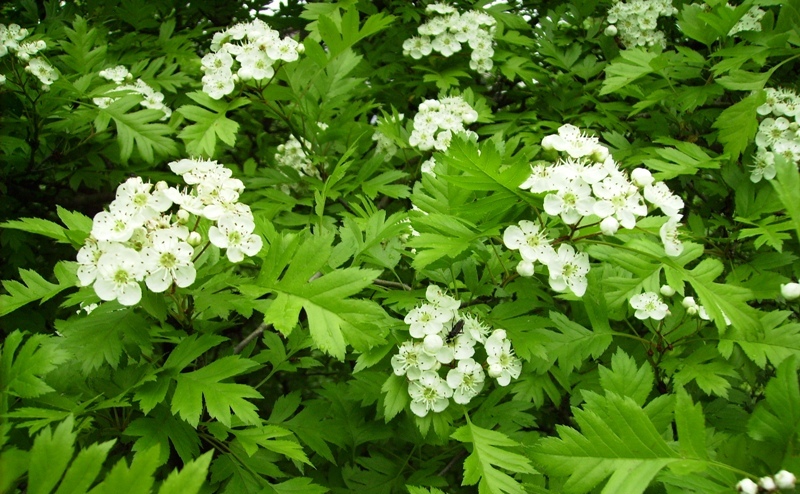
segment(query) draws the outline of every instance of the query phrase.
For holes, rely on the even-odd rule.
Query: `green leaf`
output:
[[[190,462],[186,463],[180,472],[176,469],[166,479],[159,489],[158,494],[197,494],[200,490],[204,483],[207,475],[209,465],[213,456],[214,451],[210,451]]]
[[[603,396],[590,392],[584,392],[585,403],[582,409],[573,409],[574,419],[581,431],[565,426],[556,426],[560,437],[545,437],[534,446],[533,456],[549,476],[567,476],[562,492],[579,494],[588,492],[609,478],[601,493],[606,494],[641,494],[660,471],[668,465],[677,465],[683,468],[702,459],[680,455],[670,448],[645,411],[631,399],[611,393]]]
[[[103,481],[92,489],[88,494],[118,494],[123,492],[127,494],[151,494],[151,490],[155,480],[154,473],[160,465],[160,455],[158,446],[145,451],[137,452],[134,456],[130,468],[124,458],[117,462]]]
[[[385,395],[383,403],[383,412],[385,421],[388,422],[404,409],[410,400],[407,384],[405,378],[392,374],[384,383],[381,390]]]
[[[76,286],[77,278],[72,268],[62,260],[56,266],[54,270],[58,283],[52,283],[46,280],[35,271],[20,269],[20,276],[23,283],[11,280],[5,280],[1,283],[9,295],[0,295],[0,317],[9,313],[31,302],[38,300],[42,302],[46,301],[65,290]]]
[[[775,179],[770,181],[777,193],[789,216],[794,227],[798,239],[800,239],[800,174],[795,163],[790,162],[784,157],[776,153],[775,164],[777,174]]]
[[[789,357],[777,368],[777,373],[768,383],[765,390],[766,399],[759,403],[748,422],[747,429],[750,436],[757,440],[767,442],[785,449],[791,448],[795,441],[796,435],[800,429],[800,384],[798,384],[798,369],[797,360],[793,357]]]
[[[723,111],[716,120],[712,127],[719,129],[718,140],[723,144],[725,152],[733,159],[737,159],[754,137],[758,128],[758,123],[756,110],[765,100],[765,94],[762,90],[750,95]]]
[[[303,450],[301,445],[295,440],[288,440],[274,439],[278,437],[293,436],[291,431],[275,425],[268,425],[259,427],[251,428],[240,430],[233,430],[233,435],[237,438],[245,452],[252,456],[261,448],[280,454],[290,459],[310,465],[311,463]]]
[[[203,408],[203,397],[209,415],[218,420],[227,427],[231,427],[231,409],[241,421],[247,424],[255,425],[260,423],[260,418],[257,413],[257,407],[245,399],[248,398],[262,398],[262,395],[250,386],[241,384],[220,382],[231,377],[245,373],[258,366],[256,362],[234,355],[223,357],[196,371],[178,374],[175,379],[177,384],[172,401],[172,412],[177,413],[192,426],[197,427]]]
[[[636,80],[655,71],[651,63],[658,55],[652,52],[639,48],[632,48],[620,52],[620,56],[621,60],[613,62],[607,66],[605,70],[606,76],[600,91],[600,95],[608,94],[616,91],[630,84]]]
[[[0,349],[0,391],[7,394],[24,398],[33,398],[55,390],[41,379],[69,358],[69,354],[55,344],[52,337],[40,334],[30,336],[20,348],[24,333],[15,331],[6,337]]]
[[[101,470],[110,450],[116,441],[112,440],[104,443],[94,444],[80,451],[71,463],[62,480],[55,494],[81,494],[86,493],[94,482]]]
[[[177,154],[177,147],[174,141],[167,136],[173,133],[172,128],[167,125],[155,122],[165,115],[159,110],[145,109],[129,113],[130,109],[140,101],[140,97],[136,95],[129,95],[121,98],[105,108],[99,109],[96,125],[104,128],[104,125],[98,125],[98,121],[106,121],[110,118],[115,122],[120,150],[120,159],[126,163],[131,156],[135,145],[141,157],[149,163],[154,162],[156,152],[160,156],[171,156]]]
[[[209,158],[214,156],[217,138],[230,146],[235,145],[239,124],[235,121],[227,118],[227,112],[248,104],[249,100],[242,98],[238,98],[229,102],[214,100],[205,93],[198,91],[187,94],[189,97],[204,107],[185,105],[178,108],[177,112],[195,123],[184,128],[178,136],[186,142],[186,150],[191,155],[201,155]]]
[[[765,331],[757,332],[744,332],[734,328],[728,331],[720,340],[720,347],[734,343],[738,344],[749,358],[763,369],[768,361],[774,366],[778,366],[791,355],[800,358],[800,324],[794,323],[779,325],[790,313],[786,311],[775,311],[762,316],[762,323]],[[730,353],[726,346],[726,351],[721,353],[726,354]]]
[[[296,477],[279,484],[271,484],[269,488],[277,494],[324,494],[331,491],[327,488],[313,483],[312,479],[304,477]]]
[[[33,446],[30,452],[30,463],[28,469],[28,483],[27,492],[31,494],[49,494],[58,483],[65,471],[74,451],[74,445],[77,433],[73,432],[74,418],[70,415],[65,421],[58,425],[54,431],[46,427],[34,440]]]
[[[550,318],[555,324],[558,332],[547,332],[552,343],[547,344],[548,354],[552,360],[557,360],[561,368],[567,372],[579,367],[590,357],[599,358],[612,342],[612,334],[599,327],[592,331],[569,319],[563,314],[551,311]]]
[[[100,70],[98,66],[103,63],[106,55],[107,45],[98,45],[99,32],[95,28],[89,29],[86,20],[79,16],[76,16],[71,29],[67,27],[62,28],[67,37],[58,42],[65,54],[60,57],[61,61],[65,63],[68,67],[78,73],[87,74],[93,71]]]
[[[701,405],[693,403],[691,398],[683,388],[678,388],[675,410],[675,421],[679,439],[679,443],[682,453],[688,457],[703,459],[708,459],[708,455],[706,447],[706,438],[705,421]]]
[[[472,452],[466,459],[464,463],[464,477],[462,485],[476,485],[480,480],[479,491],[483,492],[517,494],[524,494],[523,486],[509,475],[497,468],[497,466],[514,473],[526,473],[531,474],[535,472],[528,459],[524,456],[505,449],[511,447],[519,447],[520,445],[501,432],[480,428],[467,419],[467,424],[456,430],[450,437],[464,443],[472,443]]]
[[[626,354],[621,348],[611,358],[611,370],[601,365],[599,369],[600,382],[604,390],[632,398],[640,407],[644,404],[652,389],[654,376],[651,366],[647,363],[638,368],[635,360]]]
[[[48,237],[56,240],[61,243],[70,243],[66,231],[64,227],[54,222],[38,218],[23,218],[18,220],[13,220],[0,223],[0,228],[14,229]]]

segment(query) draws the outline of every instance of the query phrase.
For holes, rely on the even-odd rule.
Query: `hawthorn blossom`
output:
[[[519,377],[522,367],[521,363],[512,350],[510,341],[506,339],[506,332],[501,329],[494,331],[490,337],[486,339],[485,348],[488,356],[487,360],[489,376],[497,379],[499,385],[503,386],[507,386],[512,378],[515,379]]]
[[[459,361],[456,367],[449,371],[446,378],[447,383],[453,391],[453,400],[457,403],[462,404],[466,404],[482,390],[485,380],[485,376],[481,365],[476,362],[471,358],[466,358]]]
[[[661,227],[659,231],[661,239],[665,249],[666,254],[671,257],[679,256],[683,251],[684,247],[683,244],[678,237],[679,235],[678,228],[681,215],[677,215],[677,216],[669,218]]]
[[[192,260],[193,248],[186,242],[179,237],[183,236],[170,229],[157,231],[152,234],[152,246],[142,249],[143,262],[148,274],[145,279],[145,283],[150,290],[156,293],[164,292],[173,282],[179,287],[189,287],[196,279],[196,270]]]
[[[398,353],[391,358],[391,363],[395,375],[400,376],[405,375],[412,380],[418,380],[423,371],[435,370],[437,359],[423,351],[421,343],[409,341],[405,341],[401,346]]]
[[[453,394],[452,388],[438,374],[433,371],[423,371],[418,380],[410,382],[408,390],[410,396],[412,400],[410,406],[413,413],[420,417],[424,417],[431,411],[440,412],[446,409],[449,404],[449,399]]]
[[[650,318],[656,320],[662,320],[669,312],[668,306],[660,300],[658,294],[651,292],[645,292],[633,296],[630,300],[630,305],[636,310],[634,315],[637,319],[644,320]]]
[[[562,292],[568,289],[579,297],[583,296],[587,287],[587,282],[586,275],[590,269],[588,255],[582,252],[576,252],[573,246],[564,243],[559,246],[556,257],[547,263],[550,275],[549,280],[551,288],[557,291]]]
[[[139,283],[145,276],[146,270],[139,253],[133,249],[119,244],[113,244],[104,251],[97,263],[97,277],[93,286],[96,293],[104,301],[118,300],[122,305],[131,306],[137,304],[141,299],[141,287]]]
[[[263,242],[260,236],[253,234],[255,224],[250,218],[242,217],[225,216],[220,219],[217,224],[209,229],[209,239],[211,243],[220,248],[225,248],[228,259],[232,262],[237,263],[242,261],[245,255],[250,256],[256,255],[262,248]]]
[[[532,262],[538,261],[546,264],[556,256],[555,251],[545,233],[538,224],[532,221],[525,220],[521,220],[518,225],[512,225],[507,228],[503,235],[503,243],[510,249],[515,250],[519,250],[524,261]]]
[[[452,312],[435,306],[431,304],[422,304],[409,312],[404,319],[405,323],[410,325],[409,331],[412,337],[417,338],[423,338],[427,335],[436,335],[442,332],[444,323],[450,321],[453,317]]]

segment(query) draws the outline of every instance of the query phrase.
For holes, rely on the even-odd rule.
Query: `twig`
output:
[[[258,337],[267,329],[271,327],[271,324],[267,324],[261,323],[258,327],[245,338],[238,344],[236,346],[233,351],[233,354],[238,354],[251,342]]]
[[[400,288],[406,291],[411,291],[412,289],[411,287],[403,283],[399,282],[377,279],[373,280],[373,284],[386,287],[393,288]]]
[[[464,459],[469,453],[465,450],[461,450],[458,454],[454,456],[451,460],[437,475],[441,477],[446,473],[458,462]]]

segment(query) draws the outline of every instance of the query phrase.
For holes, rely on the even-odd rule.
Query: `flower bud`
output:
[[[767,491],[773,491],[777,489],[776,483],[774,481],[772,477],[763,477],[759,479],[758,485],[763,489]]]
[[[675,289],[668,285],[664,285],[660,287],[660,292],[663,296],[667,297],[671,297],[676,293]]]
[[[425,337],[423,344],[423,348],[425,352],[431,355],[435,355],[442,347],[444,344],[442,337],[437,334],[430,334]]]
[[[190,213],[187,211],[183,209],[179,209],[177,213],[176,214],[177,221],[179,224],[183,224],[187,223],[190,218]]]
[[[787,300],[792,300],[797,299],[800,295],[800,284],[793,282],[785,284],[781,284],[781,295]]]
[[[758,485],[750,479],[743,479],[737,483],[736,488],[738,492],[745,494],[758,494]]]
[[[644,168],[637,168],[632,171],[630,176],[632,181],[636,186],[640,187],[644,187],[652,184],[654,180],[652,175],[650,171]]]
[[[796,478],[794,474],[785,470],[782,470],[777,473],[774,476],[775,483],[778,488],[783,489],[791,489],[795,487]]]
[[[611,216],[609,216],[602,220],[600,224],[600,229],[604,235],[613,236],[617,231],[619,227],[619,223],[617,219]]]
[[[696,310],[697,304],[695,300],[694,297],[693,297],[688,296],[683,299],[682,304],[685,309],[695,308]]]
[[[618,32],[618,30],[614,24],[610,25],[604,30],[604,34],[611,37],[616,36]]]
[[[529,277],[533,276],[534,272],[534,266],[532,262],[527,261],[523,260],[524,261],[520,261],[516,268],[519,275],[523,277]]]
[[[158,191],[163,191],[169,188],[168,184],[164,181],[158,181],[155,185],[155,190]]]
[[[201,244],[202,242],[202,238],[201,236],[198,232],[194,231],[190,232],[187,238],[187,243],[193,247],[195,247]]]

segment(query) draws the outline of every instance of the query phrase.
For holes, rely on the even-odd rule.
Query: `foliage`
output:
[[[800,331],[800,171],[800,18],[798,1],[663,1],[647,13],[643,2],[402,1],[268,2],[17,1],[0,6],[0,493],[10,492],[509,493],[769,492],[766,476],[788,489],[800,467],[798,455]]]

